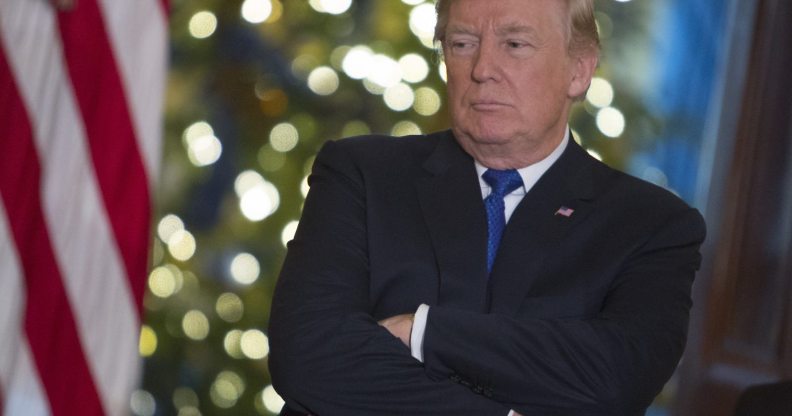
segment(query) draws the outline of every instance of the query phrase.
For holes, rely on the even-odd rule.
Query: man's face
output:
[[[443,48],[448,74],[448,94],[454,132],[463,147],[477,159],[480,152],[486,153],[496,147],[522,152],[549,153],[564,135],[569,108],[573,97],[583,93],[587,87],[589,80],[581,81],[579,60],[569,57],[567,28],[568,14],[563,0],[454,0],[450,6]]]

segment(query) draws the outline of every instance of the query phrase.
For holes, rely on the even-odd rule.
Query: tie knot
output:
[[[487,169],[482,176],[485,181],[492,187],[492,194],[499,196],[501,198],[523,185],[522,179],[518,172],[514,169],[503,170]]]

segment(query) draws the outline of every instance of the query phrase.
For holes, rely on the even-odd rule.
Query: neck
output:
[[[464,150],[485,167],[499,170],[510,169],[520,169],[534,164],[546,158],[560,145],[566,134],[566,130],[562,130],[539,140],[531,140],[527,138],[516,138],[508,142],[500,143],[491,143],[479,142],[454,128],[453,130],[457,140]],[[563,129],[568,129],[565,124]]]

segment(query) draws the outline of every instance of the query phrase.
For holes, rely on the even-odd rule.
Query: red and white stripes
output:
[[[162,0],[78,0],[70,11],[58,11],[46,0],[2,0],[0,10],[0,415],[120,415],[129,413],[129,394],[139,380],[140,362],[137,351],[142,299],[147,271],[152,185],[158,174],[162,104],[165,78],[167,21]]]

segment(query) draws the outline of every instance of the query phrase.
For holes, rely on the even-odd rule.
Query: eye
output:
[[[473,43],[470,41],[458,40],[460,41],[453,41],[451,44],[452,48],[457,49],[468,49],[472,47]]]
[[[529,46],[530,45],[522,41],[518,41],[514,40],[512,41],[507,41],[506,44],[508,48],[513,49],[520,49]]]

